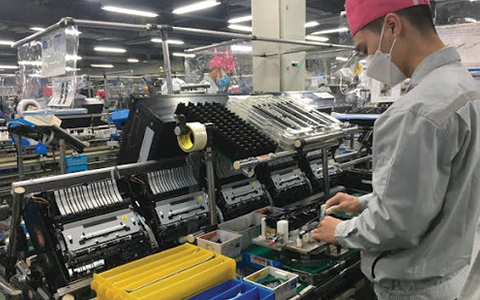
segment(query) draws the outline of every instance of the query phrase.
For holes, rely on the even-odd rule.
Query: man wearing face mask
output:
[[[230,75],[234,72],[235,68],[235,62],[232,56],[224,56],[218,55],[213,57],[209,64],[210,73],[206,74],[201,84],[210,84],[210,87],[207,91],[208,94],[212,94],[227,93],[231,82]]]
[[[428,0],[346,0],[346,11],[351,33],[358,50],[368,56],[367,75],[393,87],[407,78],[411,78],[409,91],[391,106],[376,122],[374,130],[373,161],[373,193],[359,198],[340,193],[325,203],[327,214],[341,210],[359,216],[345,222],[328,216],[322,220],[314,235],[316,239],[339,244],[344,247],[359,249],[362,253],[362,271],[374,284],[375,291],[379,299],[421,299],[452,300],[458,298],[467,278],[480,207],[480,93],[476,83],[461,63],[460,57],[455,48],[445,46],[438,36],[432,21]]]

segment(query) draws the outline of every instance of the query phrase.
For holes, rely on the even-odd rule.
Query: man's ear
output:
[[[398,15],[394,13],[389,13],[385,18],[385,24],[386,28],[385,29],[386,31],[390,30],[394,38],[398,38],[402,33],[403,29],[402,19]]]

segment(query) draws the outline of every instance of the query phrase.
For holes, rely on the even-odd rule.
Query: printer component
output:
[[[253,211],[270,205],[272,202],[270,195],[256,177],[247,178],[241,171],[235,170],[232,168],[232,164],[227,161],[227,159],[222,156],[218,156],[215,164],[217,177],[215,181],[217,184],[217,193],[218,205],[223,215],[224,220],[229,220],[249,213]]]
[[[291,156],[272,161],[266,164],[257,167],[257,172],[259,180],[264,183],[273,200],[274,204],[279,207],[290,204],[308,196],[312,194],[312,186],[310,181],[300,167],[296,160]]]
[[[196,171],[192,166],[187,164],[183,160],[183,164],[179,166],[171,166],[163,169],[138,176],[132,176],[130,180],[135,200],[134,202],[142,216],[147,220],[148,224],[152,229],[160,248],[167,248],[179,243],[180,238],[199,231],[203,228],[208,225],[209,215],[208,196],[201,187],[199,181]]]
[[[151,238],[151,234],[141,218],[130,207],[131,200],[125,191],[121,189],[116,181],[110,180],[104,180],[96,182],[83,184],[61,189],[43,192],[29,196],[25,209],[24,220],[34,249],[33,253],[35,256],[33,269],[41,271],[40,276],[44,277],[50,292],[54,292],[58,289],[78,280],[88,278],[95,272],[103,271],[128,262],[148,254],[156,247],[156,241]]]
[[[326,114],[314,110],[310,110],[298,104],[293,97],[284,96],[262,95],[264,96],[239,97],[231,97],[227,104],[227,108],[239,115],[242,119],[246,120],[272,139],[279,144],[279,149],[284,150],[294,148],[295,141],[326,134],[330,132],[342,132],[342,128],[348,128],[347,124],[342,123],[338,120]]]

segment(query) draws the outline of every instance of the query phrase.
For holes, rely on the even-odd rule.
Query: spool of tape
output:
[[[200,123],[196,122],[194,123],[187,123],[186,125],[188,132],[177,137],[178,143],[180,147],[184,152],[188,153],[202,151],[206,147],[207,143],[207,132],[205,126]]]

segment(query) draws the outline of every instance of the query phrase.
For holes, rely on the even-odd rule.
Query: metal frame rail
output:
[[[313,46],[329,48],[352,49],[354,47],[344,45],[288,39],[271,38],[252,35],[234,33],[201,29],[172,26],[168,25],[150,24],[136,24],[109,22],[88,20],[76,19],[68,17],[60,19],[60,21],[50,26],[43,31],[31,35],[14,43],[11,47],[17,48],[29,42],[37,39],[60,28],[64,28],[68,26],[78,26],[88,28],[98,28],[135,31],[155,31],[160,32],[163,43],[162,44],[164,63],[164,68],[167,75],[167,90],[170,95],[173,91],[172,80],[171,64],[169,52],[169,46],[167,42],[169,33],[173,32],[178,33],[216,37],[228,39],[235,39],[247,41],[260,41],[267,42],[288,44],[306,46]]]

